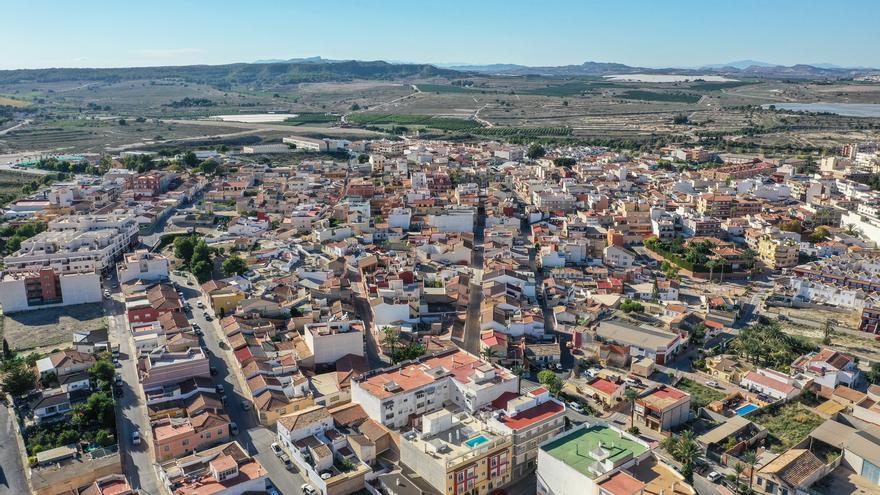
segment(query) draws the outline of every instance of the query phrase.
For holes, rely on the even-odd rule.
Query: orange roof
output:
[[[607,395],[612,395],[621,387],[617,384],[613,383],[607,379],[601,378],[597,378],[588,383],[588,385],[603,393]]]
[[[366,391],[379,398],[385,398],[395,395],[398,391],[390,392],[385,389],[385,384],[395,382],[403,391],[410,390],[435,382],[435,377],[427,373],[427,371],[441,367],[445,368],[456,380],[462,383],[467,383],[478,367],[485,366],[490,366],[479,358],[464,351],[457,350],[447,354],[443,354],[425,359],[418,363],[392,368],[382,373],[370,377],[359,384]],[[505,373],[502,368],[494,368],[503,379],[513,377],[509,373]]]
[[[552,417],[564,413],[565,407],[554,401],[548,401],[534,407],[524,410],[513,416],[507,416],[505,415],[500,418],[500,422],[514,430],[521,429],[546,420]]]
[[[603,491],[607,492],[613,495],[635,495],[640,493],[645,486],[642,482],[626,473],[622,471],[618,471],[607,479],[599,484]]]

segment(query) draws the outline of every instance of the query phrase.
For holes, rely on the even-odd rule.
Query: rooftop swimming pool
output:
[[[469,448],[474,448],[484,443],[489,442],[489,439],[483,435],[479,435],[464,442]]]
[[[759,408],[757,405],[749,403],[740,407],[735,410],[735,413],[740,416],[743,416]]]

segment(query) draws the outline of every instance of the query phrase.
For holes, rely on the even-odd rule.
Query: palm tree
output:
[[[511,370],[514,375],[518,377],[518,390],[517,394],[520,395],[521,385],[521,381],[522,377],[527,373],[524,367],[520,365],[515,365]]]
[[[482,350],[481,354],[484,359],[490,363],[493,363],[493,361],[497,356],[497,352],[491,347],[487,347]]]
[[[692,430],[686,430],[679,438],[677,451],[678,455],[678,459],[682,464],[682,473],[687,482],[691,482],[693,478],[693,469],[700,452],[700,448],[694,439]]]
[[[394,329],[387,326],[383,328],[384,335],[382,339],[382,344],[390,349],[390,354],[392,362],[394,362],[394,358],[396,347],[400,340]]]
[[[740,483],[740,479],[745,469],[745,467],[742,463],[738,462],[733,467],[736,477],[736,482],[737,488],[739,487]]]
[[[755,261],[757,257],[757,253],[751,248],[744,249],[741,254],[741,257],[748,266],[750,271],[749,275],[749,279],[753,278]]]
[[[624,398],[629,402],[631,410],[631,420],[630,427],[634,427],[635,402],[639,396],[639,392],[632,388],[626,388],[624,392]]]
[[[744,454],[743,459],[749,466],[749,491],[751,491],[753,479],[754,469],[758,459],[755,451],[749,451]]]
[[[713,277],[714,271],[714,269],[719,267],[720,266],[721,266],[718,260],[713,258],[708,261],[705,266],[706,266],[710,269],[709,280],[711,282]]]
[[[844,232],[847,234],[853,236],[858,236],[862,234],[861,229],[859,229],[856,225],[852,224],[846,224]]]

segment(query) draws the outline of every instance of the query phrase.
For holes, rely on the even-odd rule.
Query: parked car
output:
[[[270,447],[272,451],[275,455],[280,457],[283,453],[283,451],[280,446],[277,442],[273,442],[270,446]]]
[[[709,380],[705,382],[706,385],[713,388],[717,388],[719,387],[719,383],[715,381],[711,380]]]
[[[124,382],[123,378],[120,374],[116,374],[115,377],[115,384],[118,386],[122,386]]]
[[[583,413],[584,411],[583,407],[578,403],[573,401],[569,403],[569,407],[575,411],[579,413]]]
[[[216,384],[215,389],[216,393],[221,394],[223,394],[225,389],[224,388],[223,384],[218,384],[220,383]]]
[[[241,405],[243,410],[245,411],[249,411],[252,407],[252,405],[250,401],[246,400],[242,400]]]
[[[715,471],[711,471],[707,476],[707,478],[710,482],[714,483],[718,483],[723,477],[721,474]]]
[[[314,495],[316,492],[314,488],[310,485],[306,483],[301,486],[301,492],[305,495]]]
[[[218,372],[216,367],[212,365],[212,366],[209,367],[209,371],[212,376],[215,376],[217,373]]]
[[[140,434],[138,430],[134,430],[131,436],[132,444],[136,446],[141,444],[141,439]]]
[[[284,463],[285,467],[285,468],[289,470],[293,468],[293,465],[288,455],[283,453],[282,454],[279,458]]]
[[[229,425],[229,429],[230,433],[234,436],[239,434],[239,429],[236,423],[232,421]]]
[[[205,308],[205,304],[201,301],[200,300],[197,304],[197,306],[199,309],[203,309]]]

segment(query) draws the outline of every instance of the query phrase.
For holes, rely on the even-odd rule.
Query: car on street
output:
[[[241,403],[242,408],[244,411],[248,411],[251,410],[252,406],[251,402],[247,400],[243,400]]]
[[[294,467],[288,455],[283,453],[282,454],[279,458],[284,464],[286,469],[290,470]]]
[[[573,401],[569,403],[569,407],[575,411],[579,413],[583,413],[584,411],[583,407],[578,403]]]
[[[225,389],[224,390],[224,386],[225,385],[217,383],[219,384],[216,384],[215,389],[216,393],[221,394],[223,394]]]
[[[197,306],[199,309],[203,309],[205,308],[205,304],[201,301],[200,300],[197,304]]]
[[[136,445],[134,446],[140,445],[141,441],[141,439],[140,434],[138,430],[134,430],[131,435],[131,440],[133,445]]]
[[[234,422],[230,422],[229,427],[230,434],[234,436],[239,434],[239,429],[236,423]]]
[[[116,374],[115,377],[115,384],[118,386],[122,386],[124,382],[122,375],[118,374]]]
[[[313,495],[316,493],[315,490],[312,486],[307,483],[306,483],[301,486],[301,492],[305,495]]]
[[[721,474],[715,471],[711,471],[707,476],[707,478],[710,482],[714,483],[718,483],[723,477]]]
[[[719,383],[715,381],[711,380],[709,380],[705,382],[706,386],[708,386],[714,388],[719,388]]]
[[[277,442],[273,442],[270,446],[270,448],[275,455],[280,457],[283,452],[283,451],[280,446]]]
[[[209,367],[209,371],[212,376],[214,376],[216,375],[218,371],[216,367],[212,365]]]

